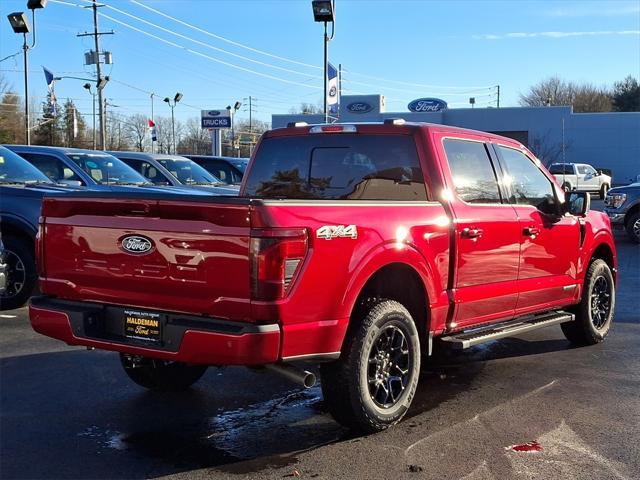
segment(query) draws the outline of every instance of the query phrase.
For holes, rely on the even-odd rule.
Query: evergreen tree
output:
[[[63,146],[64,140],[64,130],[61,124],[61,117],[59,114],[57,105],[54,105],[52,101],[52,94],[48,93],[46,101],[42,102],[42,114],[38,121],[38,127],[34,130],[34,134],[32,139],[32,143],[38,145]]]

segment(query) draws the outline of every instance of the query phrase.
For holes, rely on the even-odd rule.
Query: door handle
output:
[[[483,234],[483,230],[479,228],[473,227],[468,227],[463,229],[461,233],[462,237],[467,238],[477,238],[482,236]]]
[[[523,229],[523,235],[532,237],[536,236],[540,233],[540,229],[534,226],[530,226]]]

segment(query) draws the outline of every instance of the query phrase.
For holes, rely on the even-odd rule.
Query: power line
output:
[[[314,78],[323,78],[320,76],[314,75],[260,61],[222,49],[179,33],[173,31],[117,8],[105,3],[105,7],[128,17],[165,32],[213,50],[221,52],[243,60],[271,68],[280,70],[286,72]],[[79,1],[90,2],[90,0],[81,0]]]
[[[133,3],[154,13],[195,30],[201,33],[247,50],[280,60],[307,67],[321,70],[322,66],[313,65],[277,55],[251,47],[210,32],[185,22],[139,2],[135,0],[129,0]]]

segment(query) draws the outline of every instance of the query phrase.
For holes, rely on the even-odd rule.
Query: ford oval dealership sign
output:
[[[408,105],[409,111],[414,112],[438,112],[447,109],[448,107],[446,102],[440,99],[434,98],[422,98],[411,101]]]
[[[374,107],[370,104],[365,102],[355,102],[348,104],[346,108],[351,113],[363,114],[366,113],[370,112],[373,108]]]
[[[229,110],[225,109],[221,109],[219,110],[201,110],[201,126],[203,129],[216,128],[214,129],[227,128],[231,128],[231,119]]]

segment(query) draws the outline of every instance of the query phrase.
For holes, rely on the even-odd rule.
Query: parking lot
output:
[[[379,434],[355,438],[325,414],[319,386],[305,391],[272,374],[240,368],[211,369],[193,389],[183,394],[153,394],[133,384],[123,373],[117,354],[73,348],[32,332],[25,308],[0,314],[0,391],[1,395],[0,474],[2,478],[269,478],[427,478],[442,479],[567,478],[638,479],[640,465],[640,318],[637,292],[640,279],[640,249],[622,233],[616,233],[619,268],[618,294],[614,327],[605,343],[592,347],[572,348],[556,326],[474,348],[464,353],[439,356],[426,365],[409,415],[401,424]],[[516,451],[508,447],[536,441],[540,452]]]

